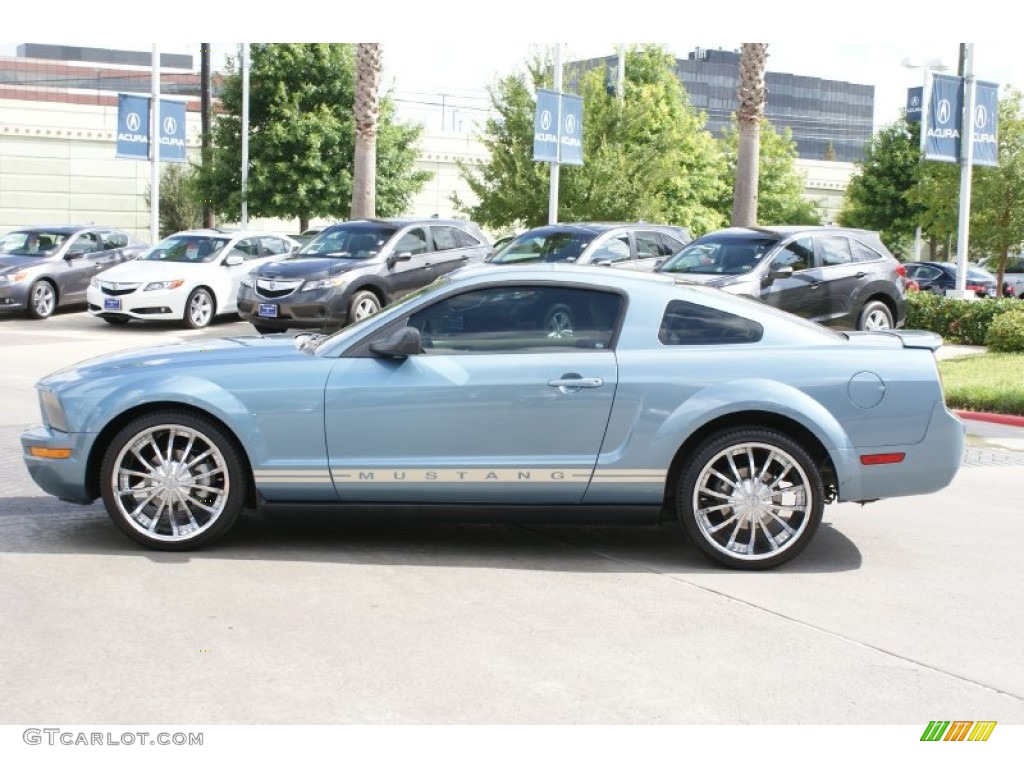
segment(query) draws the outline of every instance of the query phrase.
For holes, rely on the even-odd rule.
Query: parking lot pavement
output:
[[[100,504],[74,506],[44,495],[32,483],[21,460],[18,433],[38,418],[32,383],[51,370],[126,344],[251,332],[243,323],[228,323],[202,332],[106,329],[80,334],[82,317],[61,317],[25,328],[0,320],[0,397],[22,411],[6,410],[0,428],[0,646],[0,723],[214,724],[253,723],[544,723],[643,724],[766,723],[925,724],[936,717],[1024,722],[1024,670],[1019,663],[1024,623],[1024,565],[1016,539],[1022,508],[1013,489],[1024,487],[1024,455],[978,438],[965,453],[965,465],[949,488],[926,497],[829,506],[817,537],[797,561],[772,572],[746,573],[721,570],[705,561],[673,525],[660,528],[365,523],[361,525],[245,517],[224,543],[195,553],[162,554],[137,548],[115,529]]]

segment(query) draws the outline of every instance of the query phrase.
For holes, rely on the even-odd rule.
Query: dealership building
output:
[[[151,76],[150,53],[35,44],[18,45],[16,56],[0,57],[0,232],[25,225],[93,222],[124,229],[145,240],[149,240],[150,213],[146,200],[151,174],[150,162],[115,158],[119,93],[149,94]],[[486,160],[486,150],[470,132],[426,129],[420,141],[418,166],[433,176],[410,204],[409,216],[457,215],[450,198],[454,192],[468,202],[474,199],[457,166]],[[200,80],[192,55],[161,54],[161,96],[186,103],[186,145],[191,156],[198,156],[200,143]],[[833,221],[841,208],[844,192],[854,168],[852,161],[829,161],[810,150],[796,162],[805,175],[805,196],[822,203],[826,221]],[[250,220],[253,228],[294,232],[298,221]],[[709,115],[709,127],[726,112],[701,106]],[[728,88],[717,74],[708,86],[724,93]],[[832,144],[838,154],[847,152],[838,134]],[[870,140],[870,116],[864,142]],[[725,96],[720,94],[714,104],[725,103]]]

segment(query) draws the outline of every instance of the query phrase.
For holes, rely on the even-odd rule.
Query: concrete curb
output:
[[[960,418],[1018,427],[1024,427],[1024,416],[1019,416],[967,411],[957,410],[955,412]]]

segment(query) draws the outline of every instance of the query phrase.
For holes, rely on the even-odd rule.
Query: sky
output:
[[[738,49],[740,39],[770,40],[768,70],[875,85],[875,128],[898,118],[908,87],[922,84],[923,70],[901,66],[905,59],[916,65],[937,61],[955,72],[961,36],[983,41],[975,43],[975,76],[1024,90],[1024,66],[1010,22],[1003,34],[993,13],[975,21],[948,0],[934,0],[911,8],[888,0],[810,2],[799,0],[672,3],[668,0],[633,0],[627,4],[595,0],[565,0],[559,5],[533,0],[503,4],[464,0],[433,0],[430,4],[384,0],[361,5],[352,1],[332,6],[320,0],[294,0],[260,16],[252,4],[243,19],[236,10],[194,0],[175,0],[175,12],[163,13],[153,27],[131,19],[123,3],[103,0],[86,3],[51,0],[37,10],[16,10],[5,22],[0,55],[14,55],[17,43],[33,42],[149,50],[156,35],[162,51],[193,53],[198,68],[198,43],[181,43],[192,38],[284,42],[380,40],[383,47],[384,85],[392,89],[404,117],[434,128],[470,130],[486,104],[486,87],[501,76],[519,70],[530,55],[560,36],[565,42],[565,60],[611,55],[619,44],[656,42],[682,58],[696,47]],[[215,68],[238,44],[214,43]]]

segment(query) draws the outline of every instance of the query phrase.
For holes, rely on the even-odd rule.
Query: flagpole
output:
[[[150,242],[155,245],[159,240],[160,180],[159,166],[160,106],[160,68],[159,45],[154,43],[152,47],[151,78],[150,158],[151,164],[151,195]]]
[[[961,175],[958,220],[956,286],[955,291],[946,293],[961,298],[975,298],[974,294],[966,291],[967,260],[969,245],[969,220],[971,204],[971,187],[973,156],[974,130],[975,80],[973,68],[974,54],[974,44],[966,44],[966,51],[964,69],[964,100],[962,118],[961,157]]]

